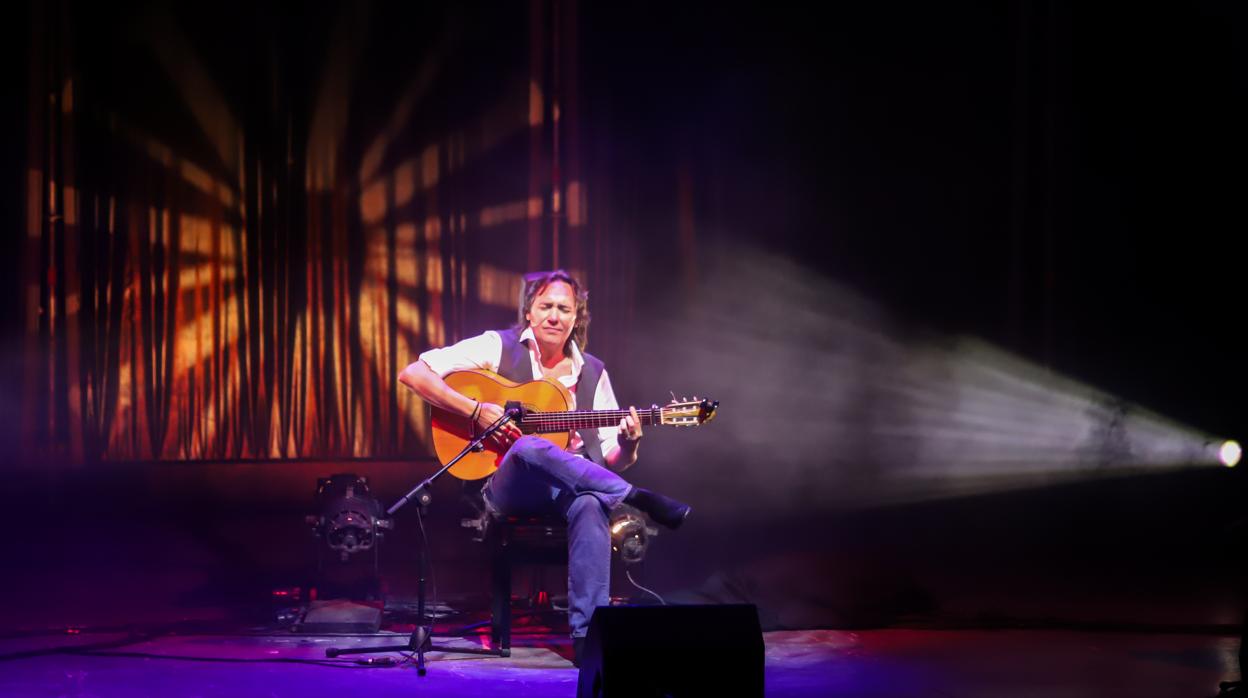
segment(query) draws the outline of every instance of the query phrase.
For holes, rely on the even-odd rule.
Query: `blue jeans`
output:
[[[617,474],[582,457],[566,452],[546,440],[533,436],[523,436],[512,445],[484,490],[486,505],[495,511],[512,516],[560,514],[568,523],[569,568],[568,577],[569,621],[573,637],[585,636],[595,607],[610,603],[609,591],[611,550],[608,512],[623,501],[632,489],[631,485]]]

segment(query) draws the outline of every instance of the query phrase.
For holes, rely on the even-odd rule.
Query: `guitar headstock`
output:
[[[697,426],[710,421],[714,417],[719,402],[706,399],[700,399],[695,396],[692,400],[684,399],[673,401],[660,409],[660,423],[664,425],[677,426]]]

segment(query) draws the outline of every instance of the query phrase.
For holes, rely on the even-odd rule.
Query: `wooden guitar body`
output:
[[[480,370],[466,370],[449,373],[444,379],[448,385],[465,396],[482,402],[503,405],[509,401],[519,401],[527,412],[563,412],[571,409],[572,400],[569,391],[556,380],[546,379],[516,383],[491,372]],[[469,419],[433,406],[432,417],[434,450],[440,462],[445,463],[456,456],[471,440]],[[449,470],[452,475],[465,480],[475,480],[489,476],[496,470],[504,453],[487,441],[485,450],[469,454]],[[562,432],[536,434],[562,448],[568,447],[569,432]]]

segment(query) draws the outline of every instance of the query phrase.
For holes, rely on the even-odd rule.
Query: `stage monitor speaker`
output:
[[[752,605],[692,605],[688,606],[626,606],[597,608],[592,618],[582,654],[577,698],[619,698],[656,697],[687,698],[697,696],[764,696],[764,646],[756,607]]]

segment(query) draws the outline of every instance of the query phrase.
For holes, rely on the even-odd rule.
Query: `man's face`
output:
[[[563,347],[570,336],[576,321],[576,302],[575,293],[570,284],[562,281],[554,281],[541,290],[535,297],[526,317],[539,343],[549,346]]]

